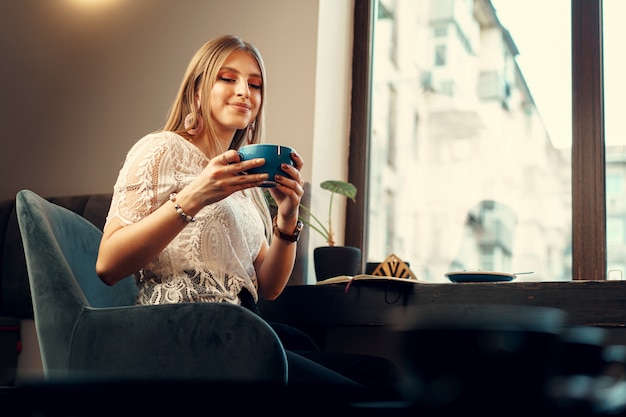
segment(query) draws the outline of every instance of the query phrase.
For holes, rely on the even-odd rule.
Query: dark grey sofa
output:
[[[33,319],[33,312],[22,242],[15,211],[15,199],[0,201],[0,318],[7,317],[22,319]],[[81,215],[102,230],[109,210],[112,194],[103,193],[101,194],[91,194],[49,197],[44,196],[48,200]],[[305,228],[298,244],[298,254],[289,285],[300,285],[306,283],[306,279],[308,260],[307,250],[308,246],[308,228]],[[303,204],[309,205],[310,199],[310,184],[306,182]]]

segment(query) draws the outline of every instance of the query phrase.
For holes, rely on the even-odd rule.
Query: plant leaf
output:
[[[330,192],[339,194],[351,199],[354,202],[357,191],[356,187],[351,183],[342,181],[334,180],[327,180],[320,184],[321,188],[330,191]]]

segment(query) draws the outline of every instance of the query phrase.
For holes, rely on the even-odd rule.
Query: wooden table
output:
[[[259,307],[262,315],[266,320],[286,323],[307,331],[324,349],[357,352],[381,355],[396,360],[398,340],[394,327],[398,318],[415,306],[434,304],[445,304],[453,308],[461,304],[496,304],[550,307],[562,310],[566,313],[567,323],[575,325],[590,325],[606,328],[609,335],[608,343],[626,344],[626,281],[519,282],[477,283],[421,283],[389,281],[354,281],[346,292],[346,284],[320,285],[289,285],[277,300],[260,302]]]

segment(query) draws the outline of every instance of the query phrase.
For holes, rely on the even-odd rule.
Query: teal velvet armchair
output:
[[[16,209],[24,246],[36,327],[46,379],[88,379],[191,380],[234,382],[273,382],[283,385],[287,383],[287,366],[285,350],[273,329],[257,315],[240,306],[223,303],[189,303],[149,306],[134,306],[136,287],[133,277],[129,277],[113,286],[104,285],[94,271],[101,231],[83,217],[48,201],[29,190],[21,190],[16,197]]]

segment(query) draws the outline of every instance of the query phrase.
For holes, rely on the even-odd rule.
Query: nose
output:
[[[239,96],[247,98],[250,96],[250,89],[246,81],[241,81],[237,83],[236,93],[238,97]]]

